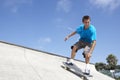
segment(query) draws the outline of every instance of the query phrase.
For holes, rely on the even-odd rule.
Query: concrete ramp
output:
[[[66,61],[66,57],[59,56],[36,50],[28,48],[25,47],[12,44],[0,41],[0,80],[82,80],[81,78],[74,74],[66,70],[61,67],[63,61]],[[91,64],[90,66],[91,70],[91,75],[92,73],[94,77],[92,78],[89,79],[91,80],[115,80],[111,78],[96,71],[94,65]],[[76,65],[77,65],[83,70],[84,70],[85,62],[75,61]]]

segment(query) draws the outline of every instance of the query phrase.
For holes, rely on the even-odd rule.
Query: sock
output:
[[[71,59],[70,58],[69,62],[73,62],[75,60]]]
[[[85,73],[90,73],[90,71],[89,64],[86,64],[85,69]]]

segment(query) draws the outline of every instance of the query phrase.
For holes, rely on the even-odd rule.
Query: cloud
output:
[[[16,13],[21,6],[28,4],[32,4],[32,0],[2,0],[3,4],[4,7],[10,9],[11,12]]]
[[[36,44],[37,49],[39,49],[45,51],[48,47],[52,41],[53,40],[49,37],[42,37],[38,39],[37,42],[37,46]]]
[[[66,13],[70,12],[72,7],[72,3],[71,0],[59,0],[57,4],[57,11],[64,11]]]
[[[74,31],[74,29],[70,27],[66,28],[70,31]]]
[[[44,37],[46,38],[40,38],[38,41],[38,43],[46,44],[47,43],[51,43],[52,41],[52,39],[48,37]]]
[[[75,30],[71,27],[70,26],[68,23],[67,21],[66,23],[66,20],[62,18],[57,18],[53,20],[53,22],[56,28],[60,29],[61,30],[66,30],[73,31]]]
[[[48,46],[49,46],[52,41],[53,40],[49,37],[41,37],[43,38],[39,38],[38,43],[37,41],[38,48],[42,50],[46,50]]]
[[[120,5],[120,0],[89,0],[91,4],[95,5],[96,6],[98,7],[96,8],[101,8],[106,10],[107,9],[112,11],[119,7]]]

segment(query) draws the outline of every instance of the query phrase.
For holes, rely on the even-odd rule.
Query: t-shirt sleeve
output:
[[[82,29],[81,30],[82,27],[81,26],[77,27],[76,32],[76,33],[80,34],[80,33]]]
[[[94,29],[92,33],[93,33],[92,36],[92,41],[96,40],[96,29]]]

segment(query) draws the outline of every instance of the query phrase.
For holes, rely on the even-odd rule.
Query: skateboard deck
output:
[[[82,73],[82,70],[76,65],[75,64],[71,65],[66,64],[66,62],[63,62],[64,68],[64,69],[74,72],[76,74],[84,80],[89,80],[89,77],[94,77],[91,75],[85,75],[83,71]]]

